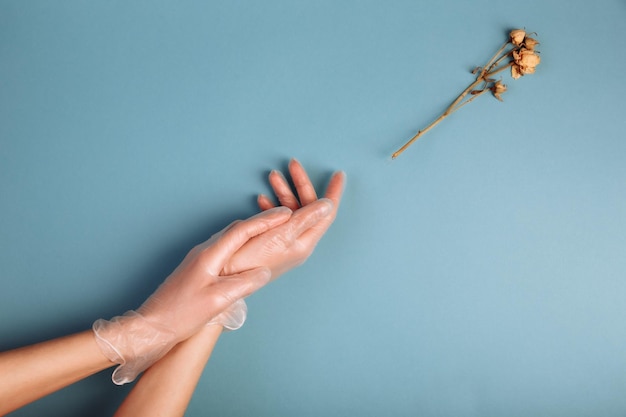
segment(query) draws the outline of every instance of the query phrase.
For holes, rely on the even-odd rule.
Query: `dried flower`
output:
[[[491,92],[493,93],[494,97],[500,101],[504,101],[503,100],[500,95],[507,91],[507,86],[504,84],[499,80],[498,79],[490,88]]]
[[[515,29],[510,32],[510,39],[512,44],[516,46],[520,46],[523,42],[526,35],[525,31],[521,29]]]
[[[472,72],[476,77],[475,81],[470,84],[452,103],[443,113],[425,128],[421,130],[391,156],[395,158],[398,156],[416,140],[448,116],[462,107],[485,93],[490,91],[496,99],[503,101],[502,96],[507,90],[507,86],[500,81],[493,78],[494,75],[510,67],[512,79],[518,79],[524,75],[533,74],[541,60],[535,48],[539,43],[536,39],[526,36],[526,30],[516,29],[509,32],[509,37],[504,44],[484,66],[475,68]]]
[[[532,74],[535,72],[535,68],[540,62],[540,56],[536,54],[534,50],[530,50],[523,47],[516,51],[512,51],[512,55],[514,63],[511,67],[511,74],[514,79],[516,79],[523,75]]]
[[[532,50],[527,49],[522,47],[519,51],[513,51],[512,54],[515,64],[519,65],[522,67],[536,67],[540,62],[540,57]]]
[[[535,48],[539,43],[536,39],[528,37],[527,36],[524,40],[524,46],[529,50],[534,50]]]

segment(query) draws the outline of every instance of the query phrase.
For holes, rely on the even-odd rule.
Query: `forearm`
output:
[[[0,415],[3,415],[95,373],[114,365],[102,354],[95,341],[93,332],[89,330],[83,332],[22,348],[0,353]]]
[[[221,333],[222,327],[218,325],[211,325],[204,328],[195,335],[173,348],[168,354],[146,370],[122,404],[116,413],[114,417],[171,416],[183,416],[204,368]]]

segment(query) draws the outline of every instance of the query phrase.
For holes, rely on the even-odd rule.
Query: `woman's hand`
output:
[[[272,171],[269,176],[269,181],[281,205],[287,207],[293,211],[291,218],[285,223],[263,234],[250,239],[226,264],[223,271],[226,275],[262,266],[268,267],[272,273],[272,279],[301,264],[311,255],[316,245],[328,229],[335,219],[345,184],[345,174],[337,171],[330,179],[324,198],[318,199],[317,194],[306,172],[300,163],[295,159],[290,162],[288,169],[295,187],[296,195],[285,178],[279,171]],[[275,209],[274,204],[268,196],[260,195],[257,200],[261,210]]]
[[[284,223],[291,217],[292,210],[282,207],[261,213],[247,220],[234,223],[204,243],[193,248],[178,267],[144,303],[137,311],[132,311],[108,321],[100,319],[95,322],[93,327],[99,347],[108,359],[120,365],[113,374],[113,381],[118,385],[134,380],[137,375],[163,356],[175,345],[191,336],[239,299],[246,297],[269,282],[271,274],[267,267],[250,268],[227,276],[219,276],[225,264],[248,240]]]

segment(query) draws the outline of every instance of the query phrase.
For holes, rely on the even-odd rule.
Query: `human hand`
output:
[[[289,270],[303,263],[312,253],[316,245],[335,219],[345,184],[345,174],[337,171],[330,179],[324,198],[318,199],[317,194],[306,172],[300,163],[295,159],[290,162],[288,169],[295,186],[296,196],[284,176],[279,171],[272,171],[269,176],[269,181],[281,205],[293,209],[293,214],[287,222],[263,234],[250,239],[225,265],[223,273],[228,274],[262,266],[268,267],[272,272],[272,280]],[[266,195],[259,195],[258,200],[259,207],[263,210],[274,209],[274,203]]]
[[[219,275],[228,259],[249,240],[287,221],[292,213],[290,209],[282,207],[263,212],[247,220],[235,222],[207,241],[193,248],[176,269],[142,305],[137,311],[130,311],[109,321],[100,319],[94,323],[93,329],[100,348],[110,361],[121,364],[113,373],[113,381],[119,385],[129,382],[168,352],[174,345],[188,338],[235,302],[249,295],[263,286],[269,281],[271,273],[266,267],[250,268],[237,274]]]

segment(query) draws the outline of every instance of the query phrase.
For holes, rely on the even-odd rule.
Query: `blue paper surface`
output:
[[[255,193],[270,191],[265,178],[271,169],[284,169],[291,156],[300,159],[321,191],[333,170],[345,170],[349,180],[337,220],[307,263],[249,299],[249,318],[243,329],[222,336],[190,404],[188,415],[245,416],[620,416],[626,414],[626,255],[626,120],[624,116],[626,3],[622,1],[316,1],[5,1],[0,2],[0,253],[0,349],[7,349],[86,329],[98,317],[110,317],[140,304],[175,267],[189,249],[235,219],[256,213]],[[503,72],[508,89],[503,102],[483,96],[453,115],[392,161],[389,155],[434,118],[472,81],[471,69],[485,62],[516,26],[537,32],[542,60],[536,74],[514,81]],[[110,416],[128,390],[112,386],[108,370],[18,411],[15,416]]]

